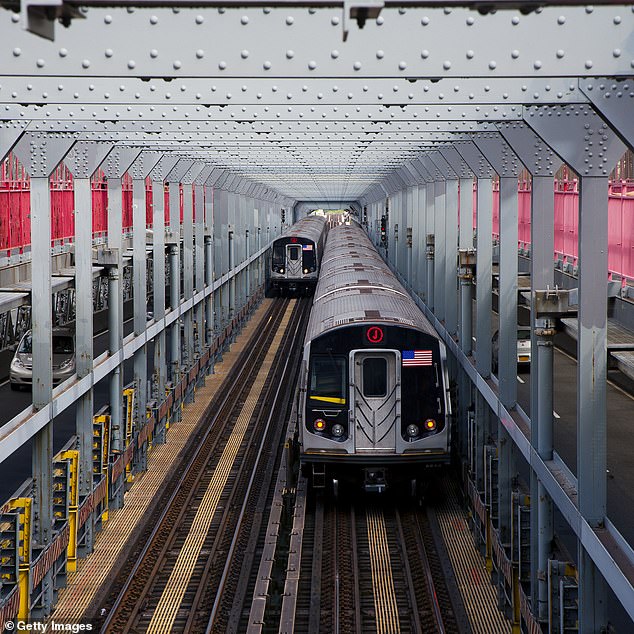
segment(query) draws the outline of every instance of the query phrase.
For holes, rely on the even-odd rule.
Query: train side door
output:
[[[396,434],[400,424],[400,354],[396,351],[384,350],[380,351],[365,350],[351,352],[350,368],[352,416],[354,424],[355,451],[377,453],[393,453],[396,449]]]
[[[301,277],[302,271],[302,244],[293,243],[286,246],[286,278],[294,278]]]

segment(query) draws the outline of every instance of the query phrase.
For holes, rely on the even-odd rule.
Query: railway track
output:
[[[317,494],[297,501],[307,509],[303,521],[301,552],[301,573],[296,593],[290,589],[284,599],[280,631],[312,634],[325,631],[341,634],[386,634],[432,632],[451,634],[460,632],[445,580],[435,535],[425,509],[407,502],[393,501],[383,498],[362,497],[333,499]],[[307,488],[298,485],[298,497]]]
[[[270,485],[276,469],[285,419],[284,415],[297,366],[297,357],[310,302],[275,301],[264,327],[246,349],[248,353],[236,365],[236,371],[219,392],[223,396],[212,405],[206,429],[199,439],[160,517],[139,552],[138,559],[125,578],[120,580],[117,596],[109,600],[109,613],[101,631],[114,632],[235,632],[253,579],[258,539],[266,522]]]

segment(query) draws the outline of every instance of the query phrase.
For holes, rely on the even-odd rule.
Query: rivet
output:
[[[359,61],[355,61],[353,65],[353,69],[356,71],[362,70],[361,69],[361,64]]]
[[[378,16],[376,20],[376,24],[379,26],[382,26],[384,23],[384,17],[382,16]]]
[[[129,60],[127,64],[128,68],[130,69],[134,69],[136,65],[135,61],[133,60]]]
[[[565,54],[564,50],[560,49],[556,51],[556,54],[557,58],[561,59],[563,58]]]
[[[423,59],[427,59],[429,56],[430,55],[429,51],[425,49],[421,53],[421,58]]]
[[[595,8],[591,5],[585,7],[585,11],[588,15],[589,14],[593,13],[594,9]]]
[[[20,56],[22,51],[21,50],[21,49],[17,47],[13,49],[13,53],[14,57],[18,57]]]
[[[428,16],[424,16],[421,20],[421,24],[422,26],[426,26],[429,25],[430,21],[430,19]]]
[[[443,10],[444,14],[446,15],[450,15],[451,13],[451,8],[447,7],[446,6]]]
[[[263,13],[266,15],[270,14],[271,12],[271,8],[269,7],[264,7],[263,9]]]
[[[542,62],[538,60],[536,60],[533,65],[534,69],[537,70],[541,69],[542,66]]]
[[[385,97],[384,96],[382,93],[379,93],[377,96],[378,99],[381,100]]]
[[[149,20],[150,22],[150,24],[155,25],[158,23],[158,18],[156,15],[152,15]]]
[[[490,61],[488,66],[490,70],[494,70],[496,68],[497,64],[494,60]]]
[[[150,52],[150,57],[154,59],[157,57],[158,57],[158,51],[155,49],[151,49]]]
[[[398,66],[400,70],[405,70],[407,67],[407,65],[405,61],[401,61]]]
[[[44,67],[45,63],[45,61],[41,58],[36,61],[36,65],[40,68]]]
[[[15,24],[19,22],[20,20],[20,16],[17,14],[12,14],[11,17],[11,21]]]
[[[471,16],[466,19],[466,23],[468,26],[472,26],[475,22],[475,18]]]
[[[562,15],[558,17],[557,22],[560,26],[561,25],[565,24],[566,20],[565,16]]]
[[[613,53],[613,57],[617,58],[621,56],[621,49],[617,49],[619,48],[615,49],[614,48],[612,55]]]
[[[337,50],[333,50],[331,53],[331,57],[334,59],[338,58],[339,56],[339,51]]]
[[[593,63],[592,60],[587,60],[585,63],[585,67],[586,69],[590,69],[593,67]]]
[[[225,70],[227,67],[227,63],[224,61],[220,61],[218,65],[219,69],[221,70]]]
[[[378,50],[376,53],[377,60],[378,59],[383,59],[385,54],[383,50]]]
[[[104,23],[108,25],[112,23],[113,19],[111,15],[106,15],[104,18]]]
[[[472,50],[468,50],[466,53],[467,60],[468,59],[473,59],[474,55],[474,51]]]
[[[451,67],[451,63],[449,60],[445,60],[447,61],[443,62],[443,67],[445,70],[449,70]]]
[[[295,55],[295,53],[294,51],[289,49],[289,50],[286,51],[286,56],[288,59],[292,59]]]
[[[314,60],[310,60],[308,64],[308,68],[311,70],[315,70],[317,68],[317,64]]]

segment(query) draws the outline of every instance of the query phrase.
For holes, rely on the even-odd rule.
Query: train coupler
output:
[[[363,485],[364,491],[374,493],[383,493],[387,488],[387,482],[386,471],[383,469],[367,468],[364,471],[364,481]]]

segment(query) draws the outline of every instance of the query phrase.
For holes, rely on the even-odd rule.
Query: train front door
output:
[[[396,351],[375,351],[365,350],[351,352],[350,369],[352,414],[354,423],[355,450],[359,452],[376,453],[389,453],[396,451],[396,434],[400,424],[400,354]]]
[[[302,272],[302,245],[300,244],[292,243],[287,245],[286,250],[286,278],[301,278]]]

